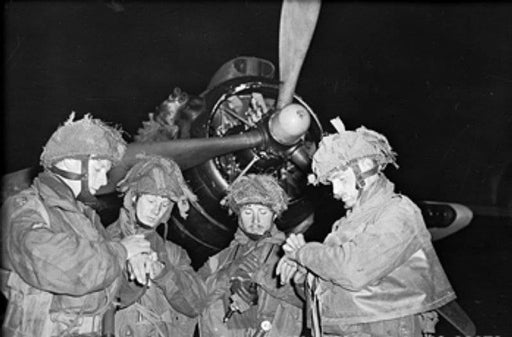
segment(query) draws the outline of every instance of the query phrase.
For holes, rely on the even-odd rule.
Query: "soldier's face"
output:
[[[159,224],[162,217],[166,212],[172,208],[174,204],[172,201],[165,197],[148,194],[141,194],[137,200],[136,205],[136,214],[139,221],[145,225],[153,228]]]
[[[90,193],[93,195],[95,195],[99,188],[107,184],[107,173],[112,167],[111,161],[102,159],[90,159],[88,163],[88,182]]]
[[[352,168],[349,168],[345,170],[338,170],[331,175],[327,180],[332,184],[333,195],[335,199],[342,201],[347,209],[354,207],[358,199],[359,193],[356,187],[356,177],[354,172]]]
[[[273,211],[268,207],[263,205],[257,204],[249,204],[241,207],[239,218],[240,224],[245,231],[250,234],[262,235],[270,229],[273,223],[275,217]]]

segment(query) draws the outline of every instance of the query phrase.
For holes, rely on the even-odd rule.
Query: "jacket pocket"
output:
[[[50,336],[51,332],[51,324],[49,312],[53,296],[52,294],[38,290],[29,286],[15,273],[11,272],[8,282],[8,294],[9,304],[4,322],[4,326],[8,331],[13,332],[12,336],[42,336],[40,337]]]

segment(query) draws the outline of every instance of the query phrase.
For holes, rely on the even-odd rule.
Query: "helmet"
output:
[[[269,175],[262,175],[250,174],[237,179],[228,189],[227,194],[221,203],[228,206],[232,212],[239,214],[241,207],[248,204],[260,204],[269,207],[278,216],[287,209],[287,196],[285,192],[281,187],[275,178]]]
[[[327,179],[332,172],[338,169],[344,170],[349,167],[353,168],[359,183],[363,177],[357,165],[358,161],[365,158],[372,159],[376,165],[376,170],[373,174],[377,173],[385,168],[387,164],[392,164],[398,168],[396,161],[396,154],[392,149],[386,137],[374,131],[367,129],[363,126],[353,131],[346,131],[340,120],[336,120],[337,124],[338,133],[324,136],[321,141],[317,150],[313,156],[312,165],[313,175],[310,175],[309,182],[313,184],[322,183],[326,183]]]
[[[196,201],[197,199],[185,182],[181,170],[175,162],[169,159],[155,155],[137,155],[139,161],[129,170],[124,179],[119,182],[117,186],[118,191],[126,194],[125,200],[131,200],[131,197],[142,194],[151,194],[169,198],[169,199],[177,203],[181,217],[186,218],[189,207],[189,201]]]
[[[68,158],[82,159],[91,155],[101,159],[108,159],[114,164],[118,163],[123,156],[126,149],[126,143],[123,139],[120,131],[112,127],[108,126],[99,119],[93,119],[90,114],[86,114],[82,120],[73,121],[76,113],[72,112],[68,120],[54,132],[46,144],[41,155],[40,160],[43,167],[49,168],[60,160]]]

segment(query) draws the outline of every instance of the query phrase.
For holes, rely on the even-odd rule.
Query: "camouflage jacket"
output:
[[[266,336],[271,337],[300,336],[302,328],[302,312],[303,302],[296,294],[293,287],[289,284],[280,287],[275,276],[275,268],[280,257],[280,247],[286,237],[273,226],[271,236],[256,242],[249,240],[245,234],[239,229],[235,234],[235,238],[230,245],[219,253],[211,257],[199,271],[200,275],[205,279],[207,292],[207,300],[206,307],[200,317],[199,328],[202,337],[222,336],[226,337],[251,336],[257,331],[262,321],[267,320],[272,324],[272,328]],[[227,323],[222,323],[229,306],[230,288],[230,279],[238,273],[240,266],[246,263],[245,259],[254,259],[256,263],[248,263],[257,266],[250,274],[253,282],[257,283],[258,303],[243,313],[235,313]]]
[[[169,241],[165,241],[160,235],[153,230],[145,230],[135,225],[126,209],[121,209],[120,219],[107,228],[113,239],[119,239],[132,234],[144,234],[151,245],[151,249],[157,253],[159,261],[166,266],[159,275],[150,284],[147,288],[125,278],[118,296],[123,307],[115,314],[116,336],[123,337],[192,336],[197,322],[196,316],[200,313],[205,297],[204,283],[191,266],[191,261],[186,251],[179,246]]]
[[[4,336],[36,336],[41,337],[52,336],[64,333],[90,333],[99,331],[102,316],[111,302],[118,285],[126,257],[126,250],[120,243],[110,241],[96,213],[90,208],[75,199],[70,188],[52,173],[43,172],[35,180],[31,187],[8,199],[2,207],[3,231],[2,235],[4,252],[2,266],[8,278],[1,289],[9,300],[3,330]]]
[[[407,197],[395,193],[393,184],[383,176],[363,195],[361,204],[348,213],[334,224],[331,232],[322,243],[314,242],[308,243],[296,252],[295,259],[310,271],[308,279],[320,308],[321,323],[325,332],[336,331],[345,325],[389,320],[433,310],[456,298],[455,294],[435,252],[419,208]]]

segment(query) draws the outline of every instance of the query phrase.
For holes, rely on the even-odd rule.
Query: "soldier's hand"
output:
[[[293,280],[295,284],[299,284],[304,283],[307,272],[306,268],[305,268],[302,266],[298,265],[298,268],[293,277]]]
[[[276,268],[276,274],[279,278],[280,280],[280,284],[283,285],[289,282],[298,270],[298,264],[287,256],[283,256],[279,261]]]
[[[150,279],[153,279],[160,275],[160,274],[163,270],[165,268],[165,264],[159,261],[156,253],[152,253],[151,255],[150,253],[150,260],[147,262],[146,267],[146,274],[149,274]]]
[[[148,242],[141,233],[136,235],[133,235],[123,238],[120,242],[125,248],[127,251],[127,260],[132,259],[130,258],[141,253],[149,253],[151,252],[149,240]]]
[[[289,236],[286,240],[285,244],[283,246],[284,253],[290,256],[294,256],[296,251],[298,250],[306,244],[303,234],[295,234],[293,233],[289,235]]]
[[[138,283],[145,286],[148,282],[148,275],[149,277],[148,268],[148,264],[152,262],[148,254],[139,254],[130,258],[127,262],[127,269],[129,276],[129,280],[134,280]]]
[[[257,304],[258,300],[257,284],[251,280],[238,278],[232,278],[231,281],[231,285],[230,289],[232,294],[236,295],[247,304],[252,305]]]

